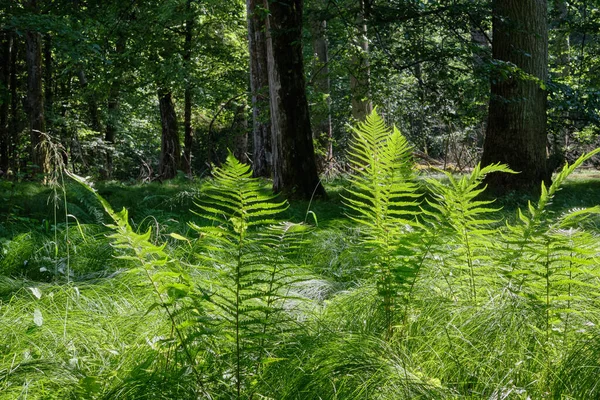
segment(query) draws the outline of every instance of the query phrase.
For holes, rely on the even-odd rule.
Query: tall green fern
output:
[[[388,335],[392,333],[397,308],[402,296],[406,296],[418,273],[421,263],[413,257],[417,254],[418,233],[422,228],[416,221],[419,193],[413,174],[412,148],[397,128],[390,129],[386,127],[382,118],[375,111],[354,129],[354,134],[349,155],[354,173],[350,178],[350,185],[344,198],[344,204],[354,212],[349,217],[362,226],[364,233],[361,244],[369,251],[372,261],[369,266],[370,273],[377,283],[378,292],[382,299]]]
[[[426,200],[431,210],[423,210],[424,215],[428,218],[435,237],[442,240],[442,246],[437,246],[436,251],[439,256],[444,256],[445,261],[456,268],[454,275],[462,276],[465,269],[468,279],[471,299],[476,301],[477,297],[476,278],[490,271],[476,271],[480,265],[488,264],[486,250],[491,246],[494,236],[499,232],[493,226],[497,221],[488,216],[499,210],[489,207],[493,200],[477,200],[486,189],[482,184],[484,177],[491,173],[514,173],[506,165],[492,164],[482,168],[478,164],[469,175],[456,179],[453,174],[442,170],[447,179],[447,183],[437,179],[427,179],[428,185],[434,201]]]
[[[529,203],[527,211],[517,210],[517,223],[507,225],[507,233],[504,238],[506,256],[502,265],[508,288],[515,293],[529,298],[534,306],[543,312],[545,326],[541,327],[547,345],[552,332],[562,331],[565,339],[570,329],[571,318],[586,313],[584,309],[576,307],[578,297],[575,293],[586,293],[595,296],[598,286],[594,270],[596,251],[596,238],[583,229],[582,222],[592,214],[600,214],[600,207],[573,210],[555,218],[549,207],[555,195],[570,174],[587,160],[599,153],[600,148],[588,153],[583,155],[571,165],[566,164],[548,188],[542,183],[540,197],[536,205]]]
[[[276,196],[265,191],[260,180],[253,178],[250,167],[239,162],[230,154],[222,168],[214,169],[214,178],[205,189],[196,203],[200,210],[198,214],[213,224],[209,226],[190,225],[200,236],[202,253],[198,255],[212,271],[210,281],[213,286],[209,297],[221,322],[220,327],[223,334],[232,336],[233,342],[230,351],[237,399],[253,391],[251,377],[258,372],[260,364],[266,362],[272,350],[286,333],[288,319],[285,308],[290,286],[301,277],[282,255],[287,236],[304,228],[290,223],[278,224],[275,216],[287,208],[287,203],[276,201]]]
[[[204,297],[204,291],[194,281],[187,270],[182,268],[179,262],[171,257],[165,249],[166,245],[156,245],[151,241],[152,229],[142,233],[135,232],[129,222],[128,212],[125,208],[120,212],[115,212],[110,204],[92,188],[90,184],[80,177],[68,172],[70,177],[78,182],[96,197],[115,224],[108,225],[113,231],[109,236],[115,248],[122,250],[121,259],[130,261],[138,267],[128,271],[132,273],[141,272],[147,279],[158,300],[150,307],[149,312],[156,308],[163,309],[171,323],[174,336],[169,342],[174,344],[176,350],[182,353],[185,360],[185,364],[194,374],[201,393],[206,393],[204,386],[205,377],[199,366],[197,358],[197,352],[190,344],[190,338],[198,338],[198,332],[203,332],[207,323],[207,318],[203,310],[201,301]],[[181,302],[182,298],[188,302]]]

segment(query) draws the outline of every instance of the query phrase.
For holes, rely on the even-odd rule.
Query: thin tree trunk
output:
[[[492,55],[495,60],[513,64],[520,69],[522,73],[504,71],[492,73],[488,123],[482,158],[482,166],[498,162],[507,164],[520,174],[491,174],[486,181],[495,192],[518,189],[539,189],[540,181],[549,180],[546,164],[546,117],[547,93],[543,87],[547,77],[548,46],[547,25],[547,4],[545,0],[495,0],[493,4],[493,38]],[[521,74],[528,74],[525,78]]]
[[[570,64],[570,43],[569,30],[567,25],[568,11],[567,2],[564,0],[553,0],[553,24],[552,28],[555,33],[552,52],[556,58],[556,62],[560,77],[568,77],[571,71]]]
[[[364,121],[367,115],[371,113],[373,109],[370,91],[370,74],[369,51],[365,13],[365,5],[364,0],[359,0],[359,11],[356,18],[356,26],[358,30],[355,40],[356,53],[353,57],[351,62],[350,81],[352,112],[353,117],[358,121]]]
[[[53,83],[54,85],[53,76],[52,40],[51,34],[45,34],[43,38],[44,68],[43,67],[44,78],[43,76],[44,84],[44,112],[46,123],[46,129],[51,130],[51,123],[53,119],[54,98]]]
[[[266,35],[266,22],[264,13],[261,14],[257,8],[262,5],[262,0],[247,0],[248,37],[250,60],[250,79],[253,125],[253,176],[270,177],[272,168],[271,127],[269,109],[269,90]]]
[[[473,68],[476,73],[481,73],[482,68],[486,65],[486,56],[490,46],[489,38],[484,30],[483,24],[481,18],[473,19],[472,21],[470,29],[470,38],[473,56]]]
[[[41,34],[33,31],[28,31],[25,33],[26,43],[26,56],[28,84],[27,93],[31,148],[31,156],[32,162],[40,168],[39,172],[46,175],[50,170],[50,165],[49,154],[43,134],[46,132],[44,113],[44,100],[42,86],[42,53]],[[37,4],[36,0],[30,0],[26,5],[33,13],[37,13]]]
[[[9,85],[10,77],[10,70],[13,44],[12,37],[12,32],[6,31],[1,33],[0,48],[0,110],[0,177],[5,177],[9,167],[9,150],[10,136],[8,127],[10,95]]]
[[[93,131],[100,132],[101,128],[100,124],[100,120],[98,110],[98,105],[94,93],[88,90],[89,82],[85,73],[84,69],[80,69],[76,72],[78,77],[80,86],[84,92],[84,97],[88,107],[89,113],[90,123],[90,127]]]
[[[315,58],[313,66],[313,76],[312,80],[314,85],[315,91],[322,96],[320,101],[313,108],[313,133],[323,153],[317,156],[317,164],[320,171],[325,171],[330,170],[333,162],[333,133],[332,129],[330,87],[328,45],[326,35],[326,21],[320,18],[319,15],[314,14],[310,22],[313,51]]]
[[[17,36],[13,33],[12,36],[12,47],[10,63],[10,77],[9,81],[10,101],[10,115],[8,131],[9,136],[8,149],[9,168],[16,169],[17,161],[17,147],[19,130],[19,105],[18,88],[19,82],[17,78],[18,68],[17,64],[19,57],[19,52],[20,44]]]
[[[237,107],[234,119],[232,126],[234,135],[234,155],[236,159],[243,163],[248,163],[248,122],[246,110],[248,105],[244,102]]]
[[[318,178],[305,86],[302,46],[302,0],[281,0],[277,2],[270,2],[266,0],[265,4],[270,12],[267,21],[267,58],[268,62],[272,135],[274,181],[273,186],[274,191],[307,199],[315,195],[323,197],[326,193]]]
[[[159,174],[162,179],[170,179],[175,177],[180,166],[181,162],[181,152],[177,120],[171,91],[164,89],[159,89],[158,92],[162,128],[161,145],[161,152],[159,162]]]
[[[183,167],[185,172],[190,176],[192,172],[191,162],[193,140],[192,117],[192,80],[190,74],[192,68],[191,64],[193,32],[194,22],[192,6],[192,0],[187,0],[186,7],[187,16],[186,25],[184,51],[185,78],[184,103],[184,138]]]
[[[106,153],[105,175],[104,178],[109,179],[113,176],[113,151],[111,147],[115,142],[118,129],[119,113],[119,109],[120,103],[119,99],[121,88],[121,72],[119,69],[121,65],[119,58],[125,51],[126,39],[121,32],[117,37],[115,52],[115,58],[116,58],[114,75],[110,84],[108,95],[107,109],[108,113],[106,121],[106,127],[104,139],[108,146]]]

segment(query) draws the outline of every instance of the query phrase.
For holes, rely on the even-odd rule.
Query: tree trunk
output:
[[[159,89],[158,91],[161,119],[162,130],[161,143],[161,152],[159,162],[159,174],[162,179],[170,179],[175,177],[180,166],[181,160],[181,152],[176,114],[171,91],[164,89]]]
[[[364,0],[359,0],[359,4],[360,8],[356,18],[356,26],[358,30],[355,40],[355,54],[352,58],[350,76],[350,86],[351,94],[352,114],[355,120],[360,121],[364,121],[368,115],[372,112],[373,108],[370,91],[370,67],[368,57],[369,49],[368,45],[367,28],[365,14],[365,5]]]
[[[13,32],[3,31],[0,37],[0,72],[0,178],[5,177],[9,167],[9,150],[10,136],[8,126],[10,95],[9,87],[10,77],[10,71],[13,43]]]
[[[322,153],[317,156],[317,164],[320,171],[327,171],[331,169],[333,161],[333,138],[331,114],[330,81],[328,63],[328,45],[326,37],[326,21],[316,14],[311,17],[310,22],[313,52],[315,58],[313,68],[313,76],[312,80],[314,84],[315,92],[322,97],[312,109],[313,119],[313,131],[315,138],[321,149]]]
[[[247,154],[248,150],[248,122],[246,110],[248,105],[244,102],[238,106],[235,113],[234,120],[232,125],[234,137],[234,155],[236,159],[243,163],[248,163],[248,158]]]
[[[43,67],[44,78],[43,76],[44,84],[44,112],[46,123],[46,129],[51,130],[53,118],[54,98],[53,83],[54,85],[53,76],[52,40],[51,34],[46,34],[43,38],[44,68]]]
[[[568,22],[568,11],[567,2],[564,0],[553,0],[553,13],[552,18],[553,22],[551,27],[555,32],[552,52],[556,58],[556,64],[560,77],[567,77],[570,73],[570,42]]]
[[[482,69],[487,65],[486,60],[489,56],[488,53],[490,44],[489,39],[484,29],[482,18],[473,17],[470,29],[470,39],[473,57],[473,69],[475,73],[483,73]]]
[[[192,0],[187,0],[186,7],[187,16],[186,25],[184,51],[185,78],[186,80],[184,94],[184,138],[183,167],[186,174],[191,175],[192,172],[191,161],[192,154],[191,153],[193,142],[192,115],[192,80],[190,74],[192,66],[191,65],[193,30],[194,18],[191,5]]]
[[[93,131],[100,132],[101,129],[99,116],[98,111],[98,105],[95,98],[95,93],[89,91],[88,88],[89,82],[83,69],[79,69],[77,72],[78,77],[80,86],[82,88],[85,101],[88,105],[90,122],[90,127]]]
[[[273,188],[275,192],[283,192],[288,195],[308,199],[315,195],[323,197],[326,193],[320,182],[317,172],[305,86],[302,46],[302,0],[283,0],[272,2],[264,1],[270,12],[267,21],[267,54],[269,77],[270,103],[272,130],[273,162],[274,178]]]
[[[125,36],[119,32],[116,42],[115,55],[116,60],[115,65],[115,70],[109,87],[107,107],[107,114],[105,135],[104,139],[108,146],[106,153],[106,161],[104,174],[103,178],[110,179],[113,174],[113,155],[111,146],[114,145],[118,129],[119,111],[120,102],[119,99],[121,88],[121,72],[119,69],[121,65],[119,58],[125,52],[126,40]]]
[[[271,127],[269,109],[269,89],[267,57],[266,29],[264,13],[257,12],[257,7],[262,5],[262,0],[247,0],[248,37],[250,60],[250,80],[253,126],[252,136],[253,140],[253,176],[270,177],[272,168]]]
[[[17,158],[17,150],[18,136],[20,131],[19,126],[20,122],[19,117],[19,100],[18,91],[19,81],[17,78],[18,71],[19,69],[17,64],[21,50],[19,50],[23,42],[19,43],[18,35],[12,33],[12,47],[10,63],[10,77],[9,81],[10,101],[10,114],[8,132],[9,136],[8,149],[9,168],[17,169],[15,167],[18,161]]]
[[[492,174],[485,180],[494,192],[519,189],[538,189],[541,182],[549,178],[546,166],[546,115],[547,93],[542,87],[547,77],[548,44],[547,27],[547,0],[495,0],[493,4],[493,36],[492,55],[494,59],[502,63],[499,71],[491,75],[491,94],[487,129],[482,158],[482,166],[498,162],[507,164],[520,174]],[[513,70],[503,63],[513,63],[520,71]]]
[[[27,75],[28,86],[27,91],[29,123],[30,130],[31,150],[31,161],[40,168],[39,172],[46,175],[50,170],[49,152],[43,135],[46,131],[44,113],[44,102],[42,86],[42,55],[41,34],[33,31],[28,31],[25,33],[26,43],[26,53]],[[36,0],[30,0],[27,7],[35,13],[37,13],[37,7]]]

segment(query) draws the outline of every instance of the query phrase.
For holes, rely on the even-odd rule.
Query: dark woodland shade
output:
[[[548,179],[548,172],[546,166],[546,118],[547,92],[541,87],[546,80],[548,68],[547,0],[495,0],[493,11],[493,59],[514,64],[530,77],[526,79],[511,72],[508,77],[492,72],[488,124],[482,159],[483,166],[498,162],[507,164],[520,174],[491,174],[486,180],[492,190],[499,191],[518,189],[538,189],[541,182]]]
[[[267,21],[267,47],[273,140],[273,189],[277,192],[282,192],[292,196],[307,198],[326,195],[318,177],[305,87],[302,47],[302,0],[285,0],[287,1],[267,2],[271,13]]]

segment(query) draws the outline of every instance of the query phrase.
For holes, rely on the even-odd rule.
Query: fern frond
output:
[[[420,240],[419,233],[422,229],[416,218],[420,198],[419,187],[414,179],[412,155],[412,149],[405,137],[395,127],[389,130],[378,113],[374,111],[366,119],[355,128],[349,154],[354,174],[349,178],[350,186],[343,197],[345,205],[354,212],[348,217],[364,227],[364,233],[361,241],[370,256],[371,262],[369,266],[370,274],[375,280],[382,301],[387,323],[387,336],[391,335],[398,301],[406,303],[408,294],[415,280],[421,265],[418,257]]]
[[[484,178],[491,173],[514,173],[508,166],[500,164],[492,164],[483,168],[478,164],[469,175],[456,179],[454,175],[446,171],[439,171],[447,177],[447,183],[437,179],[428,179],[427,183],[434,201],[426,200],[430,210],[424,209],[422,211],[429,224],[436,233],[436,237],[443,241],[443,246],[439,246],[435,249],[453,262],[449,263],[457,267],[458,276],[463,275],[464,269],[469,278],[470,297],[475,301],[477,297],[477,280],[481,277],[487,280],[490,275],[490,271],[481,270],[477,265],[485,265],[486,253],[492,245],[490,238],[497,234],[497,229],[493,227],[498,221],[487,216],[500,210],[489,206],[495,201],[491,200],[476,200],[485,190],[483,183]]]
[[[277,223],[277,215],[287,208],[287,202],[277,201],[276,196],[265,192],[261,181],[253,177],[249,166],[240,163],[230,153],[223,167],[214,169],[214,177],[204,189],[195,204],[200,208],[195,213],[211,222],[211,226],[189,225],[193,230],[199,233],[200,251],[198,258],[214,268],[206,283],[213,285],[210,300],[219,319],[221,332],[232,337],[231,346],[227,352],[235,375],[234,381],[238,399],[243,393],[250,392],[250,379],[260,371],[261,359],[268,358],[275,347],[293,327],[287,305],[298,300],[291,293],[292,286],[303,279],[303,274],[286,260],[287,246],[299,240],[298,235],[306,230],[305,226],[288,223]]]

